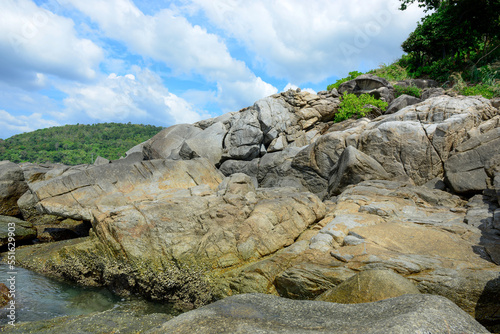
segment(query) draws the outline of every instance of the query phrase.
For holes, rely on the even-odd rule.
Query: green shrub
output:
[[[492,84],[482,83],[475,85],[468,85],[466,81],[463,78],[461,73],[454,73],[450,77],[450,79],[453,83],[453,89],[457,92],[462,95],[469,96],[473,96],[480,95],[488,99],[496,97],[500,97],[500,85],[498,84],[496,79],[490,80],[485,80],[487,78],[482,78],[482,79]]]
[[[389,65],[385,64],[380,65],[378,69],[372,70],[367,73],[369,73],[385,79],[389,81],[400,81],[410,79],[410,76],[406,68],[406,67],[400,65],[399,60]]]
[[[368,94],[363,94],[358,97],[354,94],[350,94],[344,93],[342,100],[340,104],[340,108],[335,116],[334,122],[340,122],[348,119],[354,117],[359,118],[364,117],[370,112],[370,108],[366,107],[368,105],[372,105],[378,107],[384,111],[387,107],[389,103],[379,100],[375,99],[374,97]]]
[[[500,88],[498,85],[494,85],[478,84],[479,85],[471,86],[466,86],[459,90],[459,93],[466,96],[471,96],[480,95],[488,99],[490,99],[496,97],[500,97]]]
[[[406,87],[397,85],[394,86],[395,92],[395,96],[396,98],[404,94],[420,98],[422,93],[422,90],[415,86],[410,86]]]
[[[475,83],[482,83],[486,85],[492,86],[496,84],[496,81],[500,79],[500,70],[496,69],[489,65],[478,68],[473,66],[470,72],[468,79]]]
[[[328,91],[332,90],[334,88],[338,89],[341,84],[348,81],[352,80],[363,74],[363,73],[356,71],[352,71],[351,73],[350,71],[348,77],[343,78],[338,80],[333,84],[328,85],[327,88]]]

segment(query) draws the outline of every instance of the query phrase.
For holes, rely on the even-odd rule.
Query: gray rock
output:
[[[294,158],[302,149],[290,147],[282,151],[265,154],[260,160],[258,174],[257,178],[261,187],[274,187],[279,185],[286,186],[299,186],[302,190],[304,187],[299,179],[297,179],[291,167]]]
[[[28,187],[25,181],[23,170],[16,164],[9,161],[0,161],[0,215],[15,216],[19,215],[20,211],[16,201],[27,191]]]
[[[258,182],[255,177],[251,177],[245,174],[241,173],[237,173],[225,178],[219,185],[217,189],[219,195],[224,195],[228,193],[233,194],[239,194],[244,195],[250,192],[255,192],[258,186]]]
[[[341,84],[338,90],[339,94],[344,94],[344,93],[360,95],[363,94],[369,94],[373,96],[378,99],[382,99],[390,104],[394,98],[394,89],[392,85],[385,79],[369,74],[365,74],[360,76],[355,79]]]
[[[253,107],[258,113],[258,119],[261,125],[261,129],[264,135],[264,143],[267,147],[278,135],[289,127],[297,124],[299,119],[289,108],[286,102],[283,99],[268,97],[256,102]]]
[[[59,317],[47,320],[28,322],[16,322],[16,326],[3,326],[2,332],[14,334],[36,333],[40,334],[63,333],[85,333],[90,334],[113,333],[133,334],[140,333],[159,326],[172,318],[172,315],[161,313],[150,313],[145,309],[124,309],[121,305],[119,307],[101,312],[95,312],[90,314],[71,316]]]
[[[490,101],[493,107],[498,108],[496,109],[500,108],[500,98],[498,97],[491,99]]]
[[[405,87],[414,86],[420,89],[424,89],[437,87],[439,85],[436,81],[429,79],[408,79],[410,80],[397,81],[396,85]]]
[[[392,114],[408,106],[416,104],[421,102],[422,100],[413,96],[403,94],[391,102],[391,103],[387,108],[384,114]]]
[[[157,159],[180,159],[179,152],[185,140],[194,136],[203,131],[200,128],[190,124],[178,124],[165,129],[160,132],[149,140],[145,142],[143,148],[144,155],[148,160]]]
[[[219,169],[226,177],[235,173],[242,173],[246,174],[250,176],[257,177],[259,169],[259,165],[260,159],[258,158],[250,161],[234,160],[227,160],[222,163]]]
[[[94,164],[96,166],[107,164],[111,162],[109,160],[104,158],[100,156],[99,156],[95,159]],[[140,151],[138,151],[142,156],[142,147]]]
[[[492,157],[500,154],[500,128],[495,128],[487,132],[473,137],[456,147],[455,151],[445,163],[446,177],[447,182],[455,193],[476,193],[488,188],[488,186],[491,182],[490,178],[487,174],[486,167],[495,168],[488,163]]]
[[[134,152],[127,155],[126,156],[116,160],[111,161],[111,163],[116,164],[133,164],[144,160],[144,157],[143,152]],[[100,164],[103,165],[105,164]]]
[[[349,305],[314,301],[296,301],[263,294],[247,294],[227,298],[202,308],[185,313],[148,332],[149,334],[158,333],[186,334],[191,333],[209,334],[222,333],[330,333],[340,334],[345,333],[398,333],[479,333],[489,333],[484,327],[446,298],[427,295],[408,295],[373,303]]]
[[[430,89],[425,89],[422,93],[421,98],[422,100],[426,100],[433,97],[437,97],[445,94],[445,90],[442,88],[428,88]]]
[[[390,179],[390,176],[376,160],[358,150],[352,146],[348,146],[341,155],[336,165],[333,169],[328,188],[329,196],[335,196],[343,192],[348,185],[359,183],[366,180],[385,180]]]
[[[257,111],[252,108],[247,108],[234,115],[230,120],[230,127],[224,140],[225,154],[225,158],[229,159],[246,160],[250,160],[260,155],[260,147],[262,144],[264,136],[261,129]]]
[[[328,290],[333,288],[349,277],[351,272],[344,274],[345,270],[341,267],[323,266],[310,263],[303,263],[289,268],[275,277],[275,281],[276,289],[280,296],[292,299],[313,299]]]
[[[6,246],[9,242],[9,232],[13,233],[12,237],[13,237],[15,241],[24,241],[24,242],[32,240],[36,238],[37,234],[36,230],[31,223],[24,221],[14,217],[6,216],[0,216],[0,246]]]
[[[219,164],[223,150],[223,141],[227,131],[225,125],[221,121],[213,124],[201,132],[198,133],[185,140],[180,149],[179,156],[187,160],[199,157],[205,158],[215,165]]]

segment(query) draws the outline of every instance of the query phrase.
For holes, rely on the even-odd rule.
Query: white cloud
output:
[[[182,123],[190,123],[198,121],[204,117],[210,116],[196,111],[193,106],[183,99],[169,92],[163,85],[159,77],[147,69],[143,70],[136,68],[137,73],[120,76],[113,73],[102,79],[98,83],[90,85],[86,84],[80,84],[70,87],[62,85],[58,88],[69,95],[64,100],[67,117],[80,117],[84,114],[90,120],[101,122],[113,121],[117,122],[128,121],[143,123],[167,125]]]
[[[0,53],[2,57],[0,64],[0,80],[15,85],[25,88],[42,88],[46,86],[47,81],[46,75],[53,75],[63,78],[77,80],[88,80],[96,77],[96,69],[103,57],[103,51],[90,40],[78,38],[72,20],[55,14],[38,6],[30,0],[1,0],[0,5],[0,11],[2,15],[0,22]]]
[[[15,134],[26,132],[30,132],[42,128],[43,128],[61,125],[55,121],[44,119],[42,113],[33,113],[27,116],[23,115],[13,115],[8,112],[4,110],[0,110],[0,129],[2,129],[0,132],[0,138],[4,139],[9,137]]]
[[[284,88],[282,91],[283,92],[285,92],[291,89],[294,90],[295,90],[300,87],[296,86],[298,85],[294,85],[290,83],[288,83]],[[308,92],[312,94],[317,94],[317,92],[311,88],[303,88],[300,90]]]
[[[414,28],[422,13],[418,6],[412,6],[405,12],[397,11],[400,1],[374,0],[344,0],[340,1],[324,0],[307,1],[299,0],[276,1],[258,0],[191,0],[206,14],[210,21],[227,34],[242,42],[252,52],[258,55],[258,59],[269,75],[287,79],[296,83],[319,82],[333,75],[344,75],[358,67],[366,58],[371,63],[366,65],[376,67],[379,63],[395,60],[389,58],[402,53],[399,46]]]
[[[164,63],[172,70],[174,75],[200,75],[211,82],[217,82],[219,95],[217,100],[223,109],[229,109],[234,107],[236,101],[240,102],[237,106],[253,103],[256,96],[260,98],[276,90],[273,86],[264,82],[249,69],[244,62],[233,58],[229,52],[225,43],[217,35],[208,33],[206,29],[197,25],[192,25],[187,19],[170,9],[162,9],[153,16],[144,14],[129,0],[112,0],[108,1],[94,0],[68,0],[73,6],[90,17],[93,21],[97,22],[107,36],[124,42],[131,51]],[[226,91],[232,91],[238,98],[227,97]]]

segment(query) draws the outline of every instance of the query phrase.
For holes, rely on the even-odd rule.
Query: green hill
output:
[[[0,160],[9,160],[16,163],[25,162],[39,163],[54,162],[72,165],[91,163],[98,155],[112,160],[124,155],[127,150],[140,143],[149,139],[164,128],[148,125],[109,123],[101,123],[99,124],[85,125],[81,124],[47,128],[13,136],[4,140],[0,140]]]

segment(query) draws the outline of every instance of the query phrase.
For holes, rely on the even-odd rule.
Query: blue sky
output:
[[[4,139],[16,134],[47,127],[68,124],[89,124],[103,122],[127,122],[167,126],[179,123],[190,123],[249,106],[259,99],[297,86],[317,92],[352,70],[365,71],[393,61],[403,55],[400,46],[424,14],[416,5],[403,12],[397,10],[399,2],[395,0],[181,0],[173,1],[111,0],[0,0],[0,138]]]

